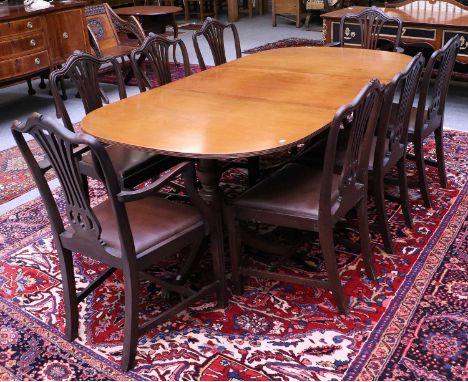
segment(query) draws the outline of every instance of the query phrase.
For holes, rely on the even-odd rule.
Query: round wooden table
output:
[[[202,186],[200,193],[206,202],[212,206],[218,218],[212,243],[215,251],[223,254],[223,243],[221,214],[222,194],[219,185],[221,172],[218,160],[223,159],[255,156],[280,151],[305,141],[327,128],[337,109],[353,100],[363,86],[375,77],[385,84],[409,64],[411,57],[397,53],[349,48],[311,47],[301,47],[270,50],[244,57],[126,99],[114,103],[89,113],[82,121],[83,130],[105,142],[123,144],[150,151],[168,155],[198,159],[197,174]]]
[[[172,6],[133,6],[129,7],[118,8],[114,10],[119,16],[123,17],[134,16],[138,18],[143,28],[146,33],[153,32],[157,34],[161,34],[165,33],[167,25],[172,25],[174,32],[174,38],[178,38],[178,27],[175,18],[175,14],[182,11],[182,7]]]

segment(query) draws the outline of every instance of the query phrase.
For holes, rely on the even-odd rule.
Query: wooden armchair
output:
[[[145,36],[144,30],[139,22],[134,16],[130,16],[128,20],[124,20],[117,15],[107,3],[85,7],[85,12],[91,45],[97,57],[107,57],[120,58],[124,63],[125,57],[129,57],[130,53],[134,49],[144,40]],[[131,39],[126,39],[126,41],[122,41],[118,33],[124,33],[137,38]],[[124,74],[126,82],[130,78],[131,70],[130,65]]]
[[[139,337],[171,318],[206,295],[218,293],[220,307],[225,304],[221,287],[224,276],[220,268],[216,267],[214,281],[196,291],[177,280],[164,280],[147,273],[147,269],[164,259],[186,248],[197,251],[210,232],[210,214],[208,206],[202,201],[193,184],[194,174],[194,164],[190,162],[181,163],[158,180],[136,191],[122,190],[109,157],[103,145],[91,136],[70,131],[52,119],[36,114],[24,125],[16,121],[12,127],[13,135],[35,179],[48,213],[59,259],[62,278],[66,323],[66,339],[72,341],[78,337],[79,305],[117,269],[122,270],[124,283],[124,338],[121,365],[124,371],[134,366]],[[139,323],[139,280],[147,280],[181,296],[181,301],[144,323]],[[73,153],[76,146],[84,146],[93,154],[96,171],[101,173],[108,198],[92,207],[82,182],[78,159]],[[65,195],[64,207],[67,224],[62,219],[59,209],[41,169],[29,148],[24,137],[26,133],[31,134],[50,158]],[[73,261],[73,253],[78,253],[107,265],[109,267],[78,294],[76,288]],[[192,205],[173,202],[155,195],[158,190],[179,175],[183,176]],[[224,260],[213,255],[214,264],[223,264]]]

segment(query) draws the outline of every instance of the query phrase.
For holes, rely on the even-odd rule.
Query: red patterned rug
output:
[[[59,268],[44,208],[40,200],[32,201],[0,217],[0,375],[3,379],[96,380],[131,379],[186,380],[343,379],[466,379],[467,265],[468,255],[466,246],[468,199],[466,176],[468,169],[468,133],[445,131],[445,140],[449,188],[439,189],[435,168],[428,169],[434,208],[429,210],[423,207],[417,191],[412,190],[410,196],[415,225],[413,229],[406,229],[400,208],[390,203],[388,207],[390,226],[398,248],[394,256],[383,252],[380,237],[373,234],[372,241],[378,278],[373,282],[365,278],[360,258],[338,246],[338,257],[345,291],[350,297],[351,310],[349,316],[337,315],[330,293],[317,289],[251,278],[243,296],[234,296],[225,310],[216,309],[213,295],[140,339],[136,367],[129,373],[121,373],[118,365],[121,355],[123,312],[123,288],[121,274],[113,276],[81,304],[79,340],[69,344],[63,337],[64,322]],[[310,240],[302,246],[285,270],[292,273],[291,265],[306,271],[322,271],[323,267],[318,243]],[[142,282],[142,319],[149,317],[163,307],[158,288]],[[81,287],[103,268],[95,262],[77,255],[75,264],[78,283]],[[225,192],[231,196],[242,190],[246,174],[239,170],[232,170],[223,177]],[[102,197],[102,189],[93,182],[93,201]],[[427,144],[428,152],[434,155],[434,141]]]

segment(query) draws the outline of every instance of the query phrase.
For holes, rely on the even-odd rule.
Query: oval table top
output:
[[[177,13],[183,10],[181,7],[175,6],[132,6],[128,7],[124,7],[115,9],[114,10],[118,15],[129,16],[149,16],[169,14]]]
[[[326,128],[339,107],[351,101],[368,81],[376,77],[386,84],[411,61],[411,57],[397,53],[348,48],[312,47],[272,49],[248,56],[111,104],[89,113],[82,121],[83,130],[103,141],[128,145],[164,154],[192,158],[219,159],[253,156],[278,151],[306,140]]]

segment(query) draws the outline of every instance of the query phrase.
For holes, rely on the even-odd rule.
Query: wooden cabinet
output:
[[[22,5],[8,6],[4,5],[0,6],[0,85],[14,82],[22,78],[27,78],[42,71],[53,68],[62,63],[76,50],[90,51],[83,8],[86,3],[80,2],[69,2],[63,3],[57,2],[53,7],[43,10],[28,13]]]
[[[85,50],[87,45],[88,36],[87,35],[86,22],[84,16],[83,9],[76,9],[49,14],[47,17],[48,33],[48,39],[51,49],[51,61],[57,63],[63,62],[76,50]]]

